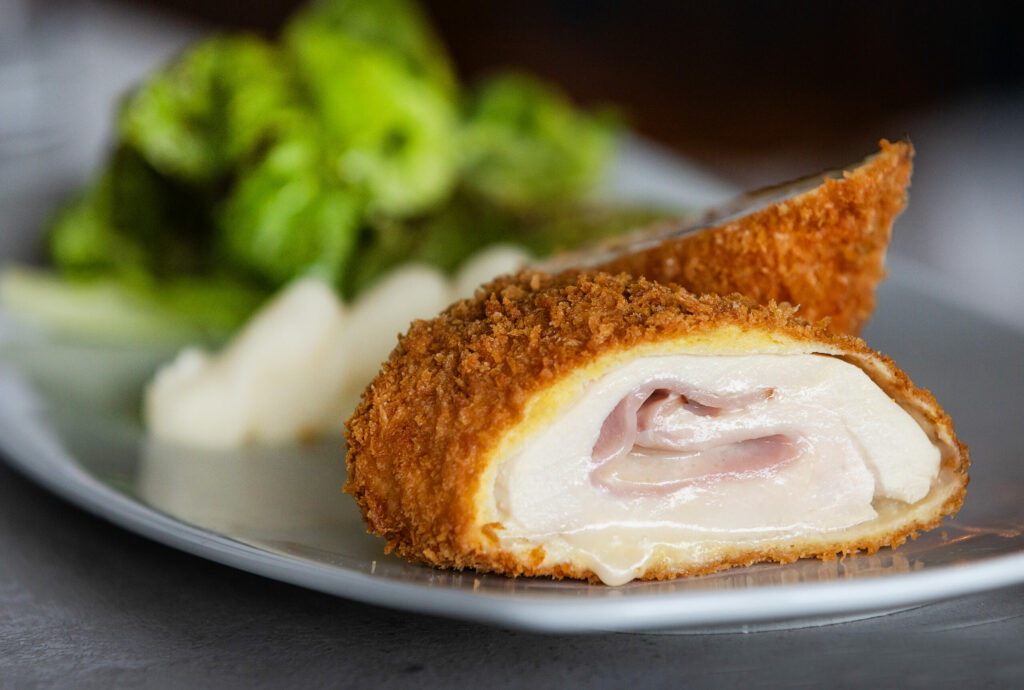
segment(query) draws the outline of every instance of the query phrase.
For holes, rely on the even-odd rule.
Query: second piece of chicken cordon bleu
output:
[[[773,300],[798,306],[801,317],[812,322],[828,317],[830,330],[857,335],[875,307],[875,288],[884,275],[884,262],[894,220],[906,205],[914,152],[909,141],[881,141],[879,152],[847,170],[827,173],[747,194],[714,211],[695,229],[667,222],[580,251],[559,255],[543,266],[549,273],[572,267],[612,273],[625,272],[665,283],[675,283],[697,293],[742,294],[764,305]]]
[[[386,538],[388,548],[409,559],[440,566],[522,575],[582,578],[613,584],[707,573],[732,566],[844,554],[896,545],[959,510],[967,483],[968,451],[956,438],[951,421],[929,392],[917,388],[894,363],[857,340],[796,319],[790,307],[760,306],[741,296],[694,295],[682,289],[622,275],[567,273],[557,276],[526,272],[491,283],[432,320],[415,322],[366,392],[348,426],[348,492],[357,500],[370,531]]]

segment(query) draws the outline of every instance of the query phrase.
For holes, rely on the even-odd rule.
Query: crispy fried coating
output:
[[[742,296],[694,295],[686,290],[624,275],[586,274],[571,271],[555,276],[531,271],[501,278],[477,291],[475,298],[458,302],[433,320],[414,322],[366,392],[347,426],[349,480],[344,489],[357,500],[369,531],[386,538],[388,551],[433,565],[521,575],[542,575],[594,579],[594,573],[575,563],[544,564],[543,548],[527,554],[504,551],[494,533],[501,525],[486,524],[480,506],[501,440],[527,418],[532,400],[577,370],[605,357],[726,332],[769,336],[774,342],[807,345],[861,366],[890,396],[917,418],[943,450],[943,469],[956,479],[950,492],[934,497],[928,513],[912,516],[898,525],[845,542],[790,545],[761,551],[746,550],[694,567],[664,562],[644,575],[649,580],[691,575],[764,560],[787,561],[810,556],[825,557],[899,544],[920,529],[928,529],[959,509],[967,482],[968,451],[955,437],[951,421],[928,392],[917,388],[892,361],[867,347],[862,341],[798,319],[790,307],[761,306]]]
[[[772,301],[799,306],[799,314],[809,322],[828,317],[833,331],[857,335],[875,308],[875,288],[884,276],[884,260],[893,222],[906,205],[914,151],[908,141],[892,143],[882,139],[880,152],[839,179],[827,179],[814,189],[723,224],[666,242],[656,247],[624,256],[596,268],[609,273],[625,272],[665,283],[676,283],[695,293],[741,293],[764,305]]]

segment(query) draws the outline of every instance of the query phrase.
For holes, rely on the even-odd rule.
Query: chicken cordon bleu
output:
[[[884,275],[884,261],[894,221],[906,205],[914,151],[909,141],[881,141],[879,152],[847,170],[828,173],[748,194],[717,210],[697,231],[668,222],[574,253],[559,255],[543,267],[550,273],[569,267],[613,273],[624,272],[665,283],[676,283],[695,293],[743,294],[762,304],[787,302],[799,308],[800,317],[813,322],[828,317],[830,330],[857,335],[875,307],[875,289]]]
[[[732,566],[844,554],[895,546],[959,510],[967,484],[968,451],[932,394],[917,388],[894,363],[859,340],[797,319],[789,306],[759,305],[744,296],[693,295],[686,290],[624,275],[525,272],[491,283],[430,321],[415,321],[367,391],[348,425],[348,492],[357,500],[370,531],[386,538],[388,551],[436,566],[598,580],[611,585],[708,573]]]

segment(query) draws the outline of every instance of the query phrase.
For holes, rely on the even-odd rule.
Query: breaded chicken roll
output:
[[[812,322],[829,316],[831,331],[857,335],[874,310],[876,286],[884,276],[884,261],[893,223],[906,204],[914,151],[909,142],[882,142],[881,151],[850,170],[812,177],[747,195],[718,210],[702,230],[691,232],[668,222],[584,251],[559,256],[543,267],[553,273],[566,266],[613,273],[624,272],[662,282],[678,284],[695,293],[742,294],[764,305],[772,301],[798,306],[800,317]]]
[[[544,575],[599,580],[608,584],[702,574],[732,566],[869,551],[898,544],[959,510],[967,483],[968,449],[956,439],[950,419],[928,392],[917,388],[895,364],[860,341],[796,319],[791,309],[760,305],[739,296],[696,296],[682,289],[622,275],[566,273],[558,276],[527,272],[492,283],[431,321],[416,321],[368,389],[348,425],[348,492],[357,500],[370,531],[386,538],[388,550],[432,565],[520,575]]]

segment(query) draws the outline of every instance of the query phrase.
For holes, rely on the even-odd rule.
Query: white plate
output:
[[[870,344],[892,355],[920,385],[931,389],[957,422],[958,432],[972,447],[975,464],[965,507],[958,518],[900,548],[830,562],[810,561],[736,569],[714,575],[659,583],[635,583],[616,588],[572,582],[439,571],[383,554],[383,542],[365,533],[352,500],[340,493],[345,464],[340,440],[309,447],[212,453],[148,443],[137,417],[141,385],[168,352],[66,343],[8,335],[0,344],[0,448],[15,467],[62,497],[129,530],[202,557],[279,580],[378,605],[526,629],[550,631],[621,630],[763,625],[765,621],[787,620],[789,625],[839,620],[1024,581],[1024,468],[1015,431],[1022,408],[1024,336],[995,325],[937,296],[939,284],[911,267],[897,265],[879,295],[879,308],[866,336]],[[634,147],[631,165],[655,169]],[[708,200],[716,194],[713,183],[696,180]]]

